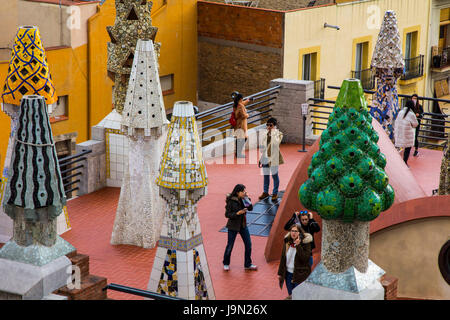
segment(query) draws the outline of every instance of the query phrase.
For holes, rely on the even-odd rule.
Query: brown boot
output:
[[[259,196],[259,200],[262,200],[270,196],[269,195],[269,194],[265,192],[264,192]]]
[[[276,201],[278,199],[278,195],[277,194],[273,194],[271,197],[272,201]]]

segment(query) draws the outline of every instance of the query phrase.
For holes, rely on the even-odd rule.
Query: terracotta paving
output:
[[[222,271],[222,260],[228,234],[218,231],[227,223],[224,215],[225,197],[237,183],[243,183],[254,203],[262,190],[263,178],[256,164],[213,164],[207,164],[207,171],[209,179],[208,194],[198,203],[198,211],[209,267],[217,300],[256,300],[263,299],[272,300],[283,299],[287,296],[286,289],[279,290],[277,276],[278,261],[267,263],[264,257],[264,250],[267,237],[252,236],[252,262],[260,267],[257,272],[243,270],[244,253],[243,241],[238,237],[235,243],[231,259],[230,272]],[[110,240],[120,188],[105,188],[99,191],[68,201],[69,217],[73,228],[62,236],[75,246],[79,253],[90,255],[90,266],[91,274],[107,277],[108,283],[115,283],[142,289],[146,289],[151,270],[156,249],[147,249],[126,245],[111,245]],[[436,188],[442,152],[422,149],[419,158],[411,157],[410,166],[426,191],[431,195],[431,190]],[[280,168],[280,190],[284,190],[293,171],[304,154],[299,152],[300,145],[286,144],[281,147],[285,163]],[[116,292],[109,290],[108,297],[115,299],[142,299],[135,296]]]

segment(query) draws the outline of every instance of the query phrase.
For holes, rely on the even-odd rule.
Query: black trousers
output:
[[[420,120],[418,120],[418,125],[415,132],[415,142],[414,144],[415,150],[419,150],[418,149],[419,144],[418,139],[420,124]]]
[[[404,149],[404,153],[403,157],[404,163],[405,161],[406,165],[409,158],[412,147],[408,147]]]

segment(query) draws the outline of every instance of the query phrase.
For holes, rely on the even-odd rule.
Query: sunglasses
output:
[[[273,127],[273,124],[266,124],[267,127]]]
[[[301,216],[308,215],[308,211],[300,211],[299,213]]]

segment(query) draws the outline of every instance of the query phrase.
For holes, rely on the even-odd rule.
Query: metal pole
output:
[[[308,110],[309,106],[306,102],[305,104],[302,104],[303,125],[303,147],[300,151],[299,149],[298,152],[307,152],[306,148],[305,150],[306,140],[306,115],[308,114]]]
[[[298,152],[307,152],[306,148],[305,150],[306,138],[306,117],[307,116],[303,115],[303,147],[300,151],[299,149]]]

